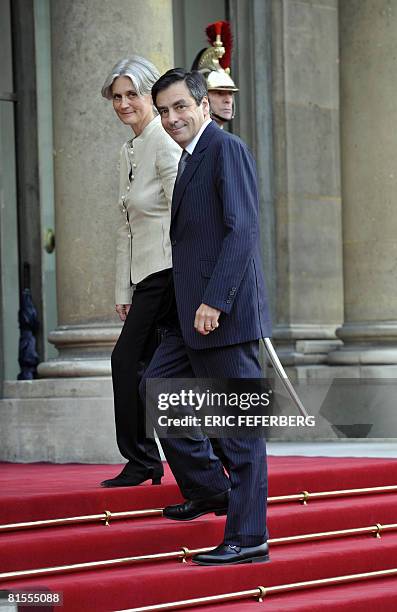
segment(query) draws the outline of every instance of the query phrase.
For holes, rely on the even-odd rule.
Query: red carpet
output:
[[[68,612],[118,610],[255,588],[260,585],[264,587],[397,567],[397,531],[383,534],[381,539],[366,535],[271,547],[271,563],[243,565],[226,568],[200,567],[172,560],[27,579],[0,581],[0,588],[44,588],[63,592],[64,604],[61,609]],[[186,523],[172,522],[159,516],[114,522],[109,528],[99,524],[69,526],[0,534],[0,572],[12,571],[180,550],[182,546],[194,548],[217,545],[222,539],[224,518],[211,515]],[[117,466],[21,464],[0,464],[0,524],[97,513],[160,507],[180,500],[180,494],[168,470],[162,486],[152,486],[148,483],[138,487],[107,490],[97,486],[101,480],[117,473]],[[284,457],[270,457],[269,462],[269,496],[294,493],[393,485],[397,485],[397,460]],[[312,501],[306,507],[297,502],[270,505],[268,524],[271,538],[383,524],[397,523],[397,492]],[[397,611],[397,577],[340,586],[326,587],[267,597],[264,605],[251,600],[204,606],[196,609],[214,612],[266,609],[270,611],[363,610]]]

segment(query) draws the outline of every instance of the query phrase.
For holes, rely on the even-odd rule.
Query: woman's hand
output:
[[[129,312],[131,305],[132,304],[116,304],[115,308],[117,313],[118,313],[121,320],[121,321],[125,321]]]

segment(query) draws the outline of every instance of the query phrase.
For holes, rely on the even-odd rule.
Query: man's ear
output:
[[[210,108],[209,103],[208,96],[204,96],[202,100],[202,104],[203,112],[206,119],[209,116],[210,112]]]

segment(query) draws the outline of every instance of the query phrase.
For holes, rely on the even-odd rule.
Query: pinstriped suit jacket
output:
[[[171,238],[175,291],[178,313],[184,340],[189,347],[196,349],[211,348],[246,342],[270,335],[271,325],[260,251],[258,213],[259,209],[255,163],[246,145],[238,138],[218,128],[215,122],[211,122],[202,134],[173,193],[170,234]],[[193,327],[196,310],[203,303],[222,310],[219,328],[206,336],[199,335]]]

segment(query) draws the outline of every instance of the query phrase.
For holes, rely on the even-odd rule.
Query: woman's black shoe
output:
[[[101,486],[107,488],[116,487],[120,487],[137,486],[141,484],[147,480],[152,480],[152,485],[160,485],[161,483],[162,475],[158,476],[159,475],[147,474],[145,477],[137,478],[122,472],[114,478],[105,480],[101,482]]]

